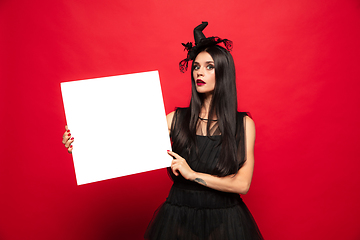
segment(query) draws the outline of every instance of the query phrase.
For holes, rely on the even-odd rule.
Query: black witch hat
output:
[[[185,72],[186,71],[188,67],[188,63],[190,60],[194,60],[198,53],[202,51],[208,47],[216,45],[220,43],[223,43],[225,47],[228,51],[232,51],[232,41],[231,41],[227,39],[222,39],[218,37],[210,37],[206,38],[202,31],[205,29],[208,24],[208,22],[202,22],[201,24],[194,28],[194,35],[195,45],[193,46],[192,42],[189,42],[185,44],[183,42],[182,44],[188,52],[187,57],[179,63],[179,67],[181,72]]]

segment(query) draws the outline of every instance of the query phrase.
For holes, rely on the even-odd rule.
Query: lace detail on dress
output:
[[[205,136],[207,136],[207,125],[210,120],[209,136],[212,136],[221,135],[221,133],[218,126],[218,121],[216,120],[212,120],[204,119],[199,117],[197,125],[196,135]]]

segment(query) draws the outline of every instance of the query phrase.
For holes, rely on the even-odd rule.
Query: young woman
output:
[[[214,37],[206,38],[202,32],[207,25],[207,21],[194,28],[195,46],[190,43],[183,44],[188,51],[187,58],[180,62],[180,70],[184,72],[187,68],[188,62],[192,60],[191,72],[192,94],[189,108],[179,108],[167,116],[168,127],[173,144],[173,151],[167,151],[174,158],[168,171],[174,183],[165,202],[156,212],[145,234],[145,239],[156,240],[244,240],[263,239],[255,222],[239,194],[246,194],[250,187],[254,166],[254,156],[255,126],[253,120],[245,113],[237,112],[237,100],[234,62],[230,52],[232,45],[231,41]],[[67,130],[62,141],[71,153],[73,139]]]

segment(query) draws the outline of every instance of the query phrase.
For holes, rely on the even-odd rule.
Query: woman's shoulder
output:
[[[238,110],[237,115],[237,117],[238,121],[242,122],[244,121],[248,121],[245,119],[252,119],[252,118],[249,112],[239,112]]]
[[[171,126],[172,120],[173,122],[173,118],[174,116],[176,111],[173,111],[169,113],[169,115],[168,113],[166,117],[168,126]],[[170,127],[169,128],[170,130]]]
[[[177,107],[176,109],[168,114],[167,115],[167,119],[171,119],[172,120],[174,116],[179,117],[180,115],[184,115],[189,109],[190,108]]]
[[[237,116],[238,118],[247,119],[251,119],[252,120],[253,119],[250,113],[248,112],[241,112],[237,111]]]
[[[241,124],[243,126],[254,126],[255,124],[251,115],[249,112],[237,112],[237,122],[238,120],[237,124]]]
[[[175,120],[178,119],[182,118],[189,108],[181,108],[179,107],[177,108],[173,111],[167,114],[166,119],[167,119],[167,123],[170,131],[171,127],[171,126],[174,120],[175,117]]]

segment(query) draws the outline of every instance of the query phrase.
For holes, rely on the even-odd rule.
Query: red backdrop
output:
[[[153,70],[159,70],[166,110],[170,112],[177,106],[187,106],[189,99],[191,75],[179,73],[178,64],[186,55],[180,43],[192,40],[192,28],[204,20],[209,21],[209,27],[204,31],[207,36],[216,35],[233,40],[238,83],[239,109],[252,112],[257,127],[256,164],[252,186],[249,193],[243,197],[253,214],[265,238],[269,240],[338,239],[359,239],[359,200],[359,129],[360,19],[360,2],[355,0],[231,1],[174,1],[158,0],[120,1],[113,0],[73,1],[51,0],[19,1],[1,0],[0,5],[0,110],[1,114],[0,167],[0,240],[47,239],[87,239],[141,239],[153,212],[165,199],[171,184],[165,169],[81,186],[76,185],[72,159],[61,143],[65,120],[59,82]],[[97,129],[98,134],[93,141],[101,141],[101,129]],[[136,95],[136,83],[131,91]]]

